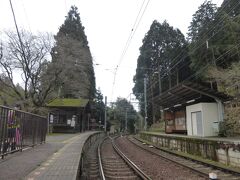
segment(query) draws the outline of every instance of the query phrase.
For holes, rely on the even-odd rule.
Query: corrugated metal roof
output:
[[[223,93],[219,92],[218,91],[202,85],[195,83],[186,81],[186,82],[180,84],[175,86],[161,94],[152,98],[153,102],[159,105],[159,106],[168,107],[175,106],[173,105],[185,103],[190,100],[195,99],[197,99],[203,96],[204,96],[215,99],[214,98],[214,97],[219,99],[223,101],[223,102],[228,100],[232,97],[230,97]]]

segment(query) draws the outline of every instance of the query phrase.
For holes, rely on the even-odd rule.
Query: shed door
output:
[[[200,136],[204,135],[203,134],[203,129],[202,116],[202,112],[200,111],[196,112],[192,112],[192,131],[193,135]]]

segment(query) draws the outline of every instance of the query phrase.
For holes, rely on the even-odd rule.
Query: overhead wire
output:
[[[213,28],[209,29],[208,32],[211,32],[215,30],[217,26],[218,25],[224,21],[226,19],[222,18],[220,22],[216,22],[213,26]],[[183,57],[175,64],[174,65],[174,66],[169,69],[169,72],[185,59],[188,57],[188,53],[187,55]],[[207,39],[205,40],[209,40],[219,33],[224,27],[224,26],[220,28],[214,33],[214,34]],[[196,52],[195,51],[206,43],[204,40],[200,45],[194,47],[192,51],[190,53]],[[229,15],[230,12],[235,8],[240,5],[240,2],[238,2],[234,4],[227,14]],[[180,69],[188,65],[190,65],[191,61],[187,61],[187,62],[180,66],[179,69]],[[157,81],[154,82],[150,84],[153,84],[146,90],[148,91],[159,82]],[[223,11],[224,8],[220,9]],[[222,38],[220,39],[222,39],[226,38],[224,37]],[[164,75],[163,79],[165,77]],[[226,4],[225,7],[227,6]],[[236,18],[235,16],[234,18]]]
[[[190,76],[185,80],[183,81],[186,81],[194,77],[199,77],[204,70],[212,64],[207,64],[199,70],[197,72]],[[237,44],[224,53],[222,54],[216,59],[214,60],[217,62],[221,60],[222,60],[222,56],[223,58],[224,56],[229,54],[232,50],[240,46],[240,43]],[[223,60],[220,64],[227,61],[229,59],[224,59]],[[231,57],[236,54],[238,53],[238,52],[232,55],[231,56]]]
[[[208,34],[214,31],[212,30],[215,30],[215,27],[224,21],[226,17],[222,17],[224,18],[221,18],[221,21],[215,22],[216,23],[212,25],[212,29],[211,27],[207,32],[204,32],[205,34],[203,38],[201,39],[206,39],[206,41],[204,41],[199,45],[200,44],[196,44],[193,48],[192,52],[196,51],[196,50],[204,44],[205,44],[207,40],[210,40],[213,36],[217,34],[217,33],[213,35],[209,38],[207,38]],[[189,52],[188,51],[188,49],[190,45],[187,45],[179,54],[170,61],[170,65],[168,66],[173,66],[168,70],[170,71],[178,65],[183,60],[187,57],[188,57],[188,54],[180,59],[179,61],[178,57],[183,53]],[[217,11],[215,16],[216,16],[222,12],[226,8],[228,4],[225,4],[221,9]],[[236,2],[232,7],[227,14],[229,14],[233,9],[239,5],[240,5],[240,2]],[[206,22],[203,24],[205,25],[208,23]],[[217,31],[219,32],[222,28]]]
[[[21,0],[24,13],[28,27],[29,30],[32,35],[32,32],[30,24],[27,13],[24,3],[24,0]]]
[[[182,83],[186,82],[191,79],[195,78],[200,77],[201,73],[211,65],[209,64],[207,64],[193,74],[182,81]],[[222,60],[222,59],[225,55],[227,55],[234,49],[238,47],[240,47],[240,43],[237,44],[224,53],[215,60],[217,62],[221,60]],[[220,64],[227,61],[227,59],[223,59],[223,60],[221,63],[218,64]],[[232,56],[238,53],[238,52],[235,53],[231,55]],[[148,91],[150,90],[148,87]],[[153,96],[152,99],[153,101]]]
[[[222,19],[221,17],[221,21],[217,22],[212,25],[212,29],[211,27],[206,33],[205,31],[205,36],[201,38],[203,39],[207,39],[200,44],[201,45],[196,44],[193,48],[193,52],[197,50],[200,47],[205,44],[206,44],[206,41],[209,41],[211,39],[223,29],[224,27],[221,28],[211,36],[209,38],[207,37],[209,33],[211,33],[215,30],[216,26],[223,22],[227,17],[223,17]],[[229,15],[230,12],[236,7],[240,5],[240,1],[238,2],[236,2],[232,7],[227,14]],[[224,9],[227,5],[226,3],[224,7],[223,6],[221,10],[217,12],[216,17],[221,11],[225,10]],[[170,70],[174,68],[174,67],[180,63],[180,61],[178,61],[177,64],[174,65]],[[181,58],[181,60],[183,59],[185,58]]]
[[[143,17],[143,15],[144,15],[149,4],[150,0],[148,0],[145,6],[144,5],[146,0],[144,0],[142,4],[135,20],[132,28],[126,43],[124,47],[123,51],[121,55],[118,63],[115,69],[113,80],[111,96],[111,101],[113,97],[114,88],[116,80],[117,73],[122,61],[127,51],[133,37]],[[144,6],[144,10],[143,8]],[[141,17],[140,15],[141,13]]]
[[[188,57],[189,56],[187,53],[187,55],[183,57],[175,64],[168,70],[169,72],[174,68],[180,63]],[[205,34],[207,34],[210,32],[214,31],[216,27],[216,25],[220,24],[221,23],[226,19],[222,18],[220,22],[216,22],[213,26],[213,27],[206,32],[209,32]],[[199,46],[199,44],[195,46],[191,52],[190,53],[196,52],[195,51],[206,43],[204,40]],[[205,40],[209,40],[219,33],[224,27],[221,27],[221,28],[217,30],[214,34],[207,39]],[[231,8],[227,14],[229,15],[230,12],[235,8],[240,5],[240,2],[236,2],[238,3],[235,3],[233,7]],[[192,62],[187,62],[183,64],[180,69],[185,66],[190,64]],[[224,8],[222,8],[221,10],[222,12]],[[176,56],[178,57],[182,52],[178,55]],[[204,39],[206,36],[208,35],[205,35]],[[223,6],[225,7],[228,5]],[[224,39],[224,38],[225,37],[221,38]],[[189,47],[188,45],[187,49]],[[153,83],[156,84],[156,83],[157,82]],[[220,13],[219,11],[218,13]]]
[[[227,17],[223,17],[222,16],[221,21],[216,22],[211,26],[213,27],[208,30],[209,31],[204,32],[205,34],[203,38],[202,36],[202,39],[206,39],[206,41],[203,41],[200,45],[196,44],[193,48],[193,52],[197,50],[200,47],[205,44],[207,40],[209,40],[217,34],[222,28],[219,29],[216,34],[215,34],[208,38],[207,37],[209,33],[213,32],[214,29],[215,31],[216,26],[223,22]],[[183,54],[183,51],[187,51],[187,48],[189,48],[190,45],[188,45],[184,50],[171,61],[172,62],[170,63],[175,65],[169,69],[171,70],[172,69],[181,62],[181,60],[185,59],[188,56],[185,56],[182,58],[178,61],[178,59],[177,58],[182,52]],[[229,15],[229,14],[233,9],[239,5],[240,5],[240,1],[237,1],[232,7],[227,14]],[[217,12],[215,16],[216,16],[222,12],[226,8],[228,4],[224,4],[226,5],[224,6],[218,11]],[[205,22],[203,26],[207,24],[207,22]],[[178,64],[173,64],[177,61],[179,62],[176,63]],[[203,32],[200,34],[201,35]]]
[[[191,79],[199,77],[201,75],[201,71],[202,73],[206,68],[210,66],[210,64],[207,64],[195,73],[190,76],[184,80],[183,79],[182,83],[186,82]],[[240,43],[237,44],[233,47],[224,53],[216,59],[216,62],[220,61],[222,58],[223,57],[226,55],[228,55],[231,51],[232,50],[238,47],[240,47]],[[155,100],[153,99],[155,98],[150,96],[151,97],[150,100],[151,101]],[[222,63],[226,61],[228,59],[223,59],[223,62],[220,63]],[[237,52],[232,55],[232,56],[238,53],[239,52]],[[149,92],[149,89],[148,90]]]
[[[205,34],[203,38],[202,36],[202,39],[206,39],[206,41],[204,41],[199,45],[197,44],[193,47],[194,51],[196,50],[204,44],[205,44],[207,40],[209,40],[217,34],[222,28],[219,29],[216,34],[213,35],[208,38],[207,37],[209,33],[213,32],[214,29],[215,31],[216,26],[223,22],[227,17],[223,17],[222,16],[221,21],[215,22],[209,30],[203,33]],[[227,14],[229,15],[230,12],[235,8],[240,5],[240,1],[237,1],[232,7]],[[226,2],[225,6],[224,6],[218,11],[216,13],[215,18],[218,14],[222,13],[227,6],[228,5]],[[203,26],[204,26],[209,22],[205,22]],[[200,33],[200,34],[201,35],[203,32]],[[188,48],[190,45],[187,46],[187,47]],[[179,61],[176,63],[180,63]],[[177,60],[176,57],[175,60]],[[173,61],[174,63],[174,58]],[[183,59],[182,57],[181,59]]]

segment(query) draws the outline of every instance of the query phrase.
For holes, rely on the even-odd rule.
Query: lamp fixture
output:
[[[195,101],[195,99],[193,99],[186,102],[187,103],[191,103]]]
[[[178,104],[174,105],[174,107],[178,107],[182,105],[183,104]]]

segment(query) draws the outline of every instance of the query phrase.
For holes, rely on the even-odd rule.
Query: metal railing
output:
[[[47,118],[34,114],[26,112],[3,106],[0,106],[0,154],[3,159],[5,155],[18,151],[22,151],[22,149],[29,146],[33,146],[45,142],[47,130]]]

